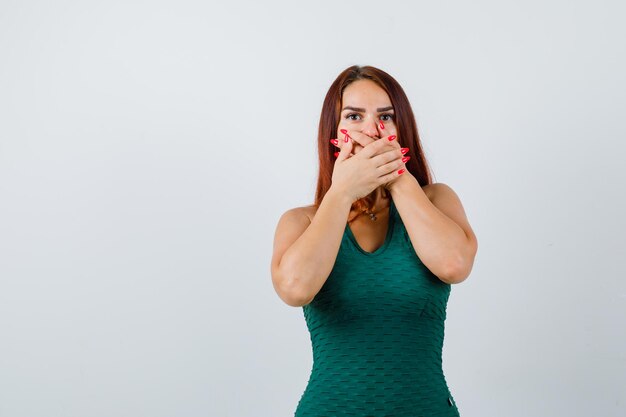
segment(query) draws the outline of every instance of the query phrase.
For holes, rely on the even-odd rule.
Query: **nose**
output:
[[[371,137],[379,138],[380,136],[379,132],[379,128],[377,120],[373,118],[367,118],[363,123],[362,133],[363,133]]]

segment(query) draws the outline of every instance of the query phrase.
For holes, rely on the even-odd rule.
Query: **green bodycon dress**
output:
[[[297,405],[294,417],[325,417],[342,416],[365,417],[459,417],[459,411],[445,380],[442,368],[442,351],[447,302],[452,288],[426,268],[415,252],[401,218],[391,199],[389,211],[389,225],[384,244],[372,253],[362,250],[347,223],[336,261],[328,278],[312,302],[302,307],[312,344],[313,364],[307,385]]]

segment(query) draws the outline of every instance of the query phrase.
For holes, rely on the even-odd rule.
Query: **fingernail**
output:
[[[340,132],[344,134],[347,134],[347,130],[345,129],[340,129]]]
[[[405,156],[407,157],[403,157],[402,160],[403,163],[407,162],[411,157],[409,156]]]
[[[396,135],[392,135],[388,137],[388,140],[391,141],[395,139],[396,139]]]
[[[334,157],[337,157],[339,153],[340,152],[334,152]]]
[[[400,169],[398,172],[399,175],[405,172],[405,169]]]
[[[330,141],[333,145],[338,146],[338,140],[336,139],[330,139]]]
[[[401,148],[401,152],[403,155],[407,153],[409,150],[409,148]]]
[[[382,121],[380,121],[379,125],[381,130],[384,129],[384,125]]]

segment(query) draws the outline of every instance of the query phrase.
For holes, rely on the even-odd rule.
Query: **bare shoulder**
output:
[[[477,239],[470,225],[462,203],[456,192],[448,185],[444,183],[434,183],[423,187],[424,191],[431,201],[434,206],[460,226],[464,231],[473,245],[477,245]]]
[[[274,250],[272,260],[272,268],[276,268],[280,262],[283,254],[304,232],[307,229],[311,222],[304,208],[300,207],[297,207],[286,210],[279,219],[276,228],[274,238]]]
[[[435,183],[431,184],[428,184],[422,187],[422,189],[427,196],[431,201],[432,202],[434,197],[435,191],[439,183]]]
[[[300,227],[304,226],[308,226],[311,222],[311,210],[308,205],[303,207],[297,207],[291,208],[285,211],[280,218],[279,225],[283,224],[296,225]]]
[[[309,206],[304,206],[296,208],[296,209],[301,211],[301,213],[307,216],[309,220],[311,223],[319,207],[314,205],[307,205]]]
[[[425,193],[434,205],[440,209],[451,208],[455,205],[457,210],[463,208],[459,197],[455,191],[448,185],[444,183],[433,183],[422,187]]]
[[[271,274],[273,286],[281,299],[290,306],[301,306],[299,298],[294,299],[291,291],[286,288],[290,279],[280,267],[283,256],[299,237],[303,234],[310,224],[310,220],[305,211],[300,207],[296,207],[285,211],[281,216],[276,227],[274,238],[273,251],[271,262]]]

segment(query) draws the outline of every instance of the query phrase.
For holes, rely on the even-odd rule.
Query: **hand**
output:
[[[362,150],[367,144],[372,143],[375,139],[367,135],[354,131],[350,131],[343,129],[349,134],[343,134],[345,133],[338,132],[339,137],[337,138],[338,144],[334,145],[341,149],[341,146],[346,143],[344,139],[347,137],[350,139],[353,139],[353,146],[352,150],[349,155],[350,158]],[[358,141],[351,137],[350,134],[358,134],[359,138]]]
[[[356,131],[346,131],[349,139],[346,143],[343,138],[339,138],[337,146],[341,148],[335,163],[332,179],[332,186],[341,190],[349,195],[352,202],[367,195],[380,186],[390,183],[401,175],[397,172],[406,165],[402,161],[403,155],[396,140],[389,141],[387,136],[381,139],[375,139]],[[351,154],[355,143],[364,144],[358,154]]]
[[[346,136],[350,139],[354,141],[353,148],[348,157],[352,157],[358,153],[367,146],[380,139],[373,138],[356,130],[346,130],[347,134],[340,133],[340,137],[338,139],[338,143],[336,146],[340,148],[347,143],[343,140]],[[394,184],[399,176],[383,184],[384,188],[390,191],[392,184]],[[396,149],[402,149],[396,138],[389,143],[393,144]],[[401,167],[407,171],[405,163],[411,158],[409,157],[405,157],[402,153],[401,157],[406,159],[402,163]],[[386,136],[381,139],[387,140],[392,136]]]

